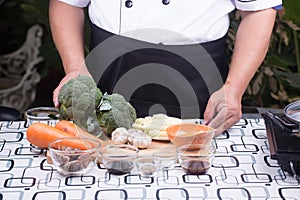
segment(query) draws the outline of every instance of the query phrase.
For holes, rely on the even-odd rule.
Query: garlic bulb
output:
[[[130,144],[138,148],[144,149],[145,148],[149,148],[147,147],[151,144],[152,140],[151,136],[150,136],[146,134],[142,131],[137,129],[129,129],[128,132],[128,140]]]
[[[114,144],[125,144],[128,140],[128,131],[127,129],[123,127],[120,127],[116,129],[112,132],[112,140]]]

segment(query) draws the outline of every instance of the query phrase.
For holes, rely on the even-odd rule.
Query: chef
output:
[[[122,94],[130,99],[130,103],[136,108],[139,118],[157,112],[164,112],[171,116],[186,118],[204,118],[204,123],[216,128],[219,134],[236,123],[241,118],[241,103],[243,94],[253,76],[265,57],[267,50],[276,15],[276,9],[282,5],[282,0],[150,0],[51,0],[49,8],[50,25],[54,41],[61,57],[64,69],[66,74],[54,92],[53,97],[54,105],[59,106],[57,97],[62,85],[79,74],[91,75],[96,80],[101,91],[111,93],[116,92],[129,94]],[[242,18],[237,33],[231,62],[228,67],[226,56],[226,38],[229,26],[229,13],[235,9],[238,9]],[[84,33],[85,11],[88,6],[88,14],[91,28],[90,57],[85,55]]]

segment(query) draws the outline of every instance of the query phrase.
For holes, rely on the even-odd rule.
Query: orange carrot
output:
[[[49,143],[57,139],[68,137],[75,137],[71,135],[56,128],[44,123],[32,123],[28,128],[26,133],[27,135],[27,140],[32,144],[39,147],[43,148],[47,148]]]
[[[52,144],[51,143],[51,147],[59,150],[63,150],[67,148],[78,149],[82,150],[86,150],[97,147],[99,145],[95,142],[90,141],[92,142],[86,140],[82,140],[77,138],[62,138],[61,140]],[[73,140],[74,139],[76,140]]]
[[[43,123],[32,123],[28,128],[26,133],[27,135],[27,140],[32,144],[39,147],[46,148],[47,148],[49,143],[58,139],[69,138],[71,138],[71,139],[63,140],[59,143],[58,143],[52,146],[59,149],[61,149],[65,147],[69,147],[75,149],[77,149],[86,150],[97,146],[97,142],[92,142],[92,143],[81,140],[72,140],[72,137],[73,138],[77,138],[72,135],[47,124]]]
[[[56,128],[62,131],[74,136],[75,137],[83,138],[87,138],[92,139],[104,145],[104,141],[99,138],[96,137],[80,128],[80,127],[70,121],[65,120],[61,120],[55,125],[55,129]]]

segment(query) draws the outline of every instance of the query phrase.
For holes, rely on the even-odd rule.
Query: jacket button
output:
[[[170,2],[170,0],[162,0],[162,2],[164,5],[168,5]]]
[[[127,0],[125,1],[125,5],[127,8],[131,8],[133,6],[133,2],[131,0]]]

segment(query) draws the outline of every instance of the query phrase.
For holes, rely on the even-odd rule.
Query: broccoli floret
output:
[[[78,125],[83,128],[87,128],[87,120],[92,116],[96,116],[96,109],[95,109],[98,105],[102,97],[102,93],[92,78],[88,76],[79,75],[76,79],[72,79],[65,84],[63,86],[59,94],[58,99],[60,105],[59,110],[62,119],[72,120]]]
[[[97,113],[99,124],[105,127],[106,127],[108,135],[112,135],[111,134],[116,128],[120,127],[124,127],[128,129],[130,128],[136,119],[136,112],[135,110],[130,103],[128,103],[122,95],[115,93],[110,95],[104,94]]]
[[[73,122],[82,128],[83,128],[92,134],[97,130],[96,126],[102,127],[106,129],[109,136],[111,135],[112,131],[119,127],[124,127],[129,129],[136,120],[136,111],[129,102],[127,102],[123,96],[119,94],[112,94],[110,95],[106,94],[102,95],[102,93],[95,83],[91,77],[79,75],[76,79],[72,79],[65,84],[62,88],[59,94],[58,98],[60,105],[59,110],[61,119],[71,120],[75,121]]]

